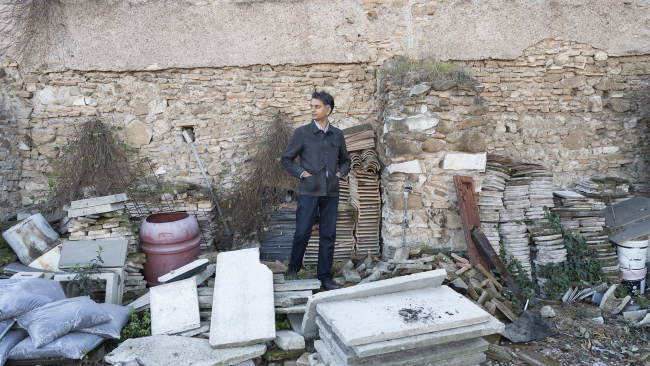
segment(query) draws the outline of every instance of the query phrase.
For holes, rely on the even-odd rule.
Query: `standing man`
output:
[[[322,91],[312,93],[311,108],[312,122],[296,129],[281,159],[282,166],[292,175],[300,179],[300,185],[298,203],[296,214],[296,230],[294,236],[290,262],[288,268],[288,275],[293,278],[300,269],[316,216],[317,210],[320,214],[319,230],[320,234],[317,276],[326,291],[339,288],[332,282],[331,270],[333,259],[339,198],[339,180],[348,174],[351,162],[347,152],[343,131],[329,124],[328,118],[334,107],[334,98],[328,93]],[[300,165],[294,161],[299,156]]]

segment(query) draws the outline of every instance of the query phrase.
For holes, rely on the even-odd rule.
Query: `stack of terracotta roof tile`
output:
[[[346,145],[348,152],[362,150],[375,147],[374,132],[371,124],[361,124],[363,125],[354,126],[343,130],[344,137],[346,141]]]

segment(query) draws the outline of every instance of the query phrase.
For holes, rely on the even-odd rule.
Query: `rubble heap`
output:
[[[140,271],[144,268],[146,261],[146,254],[140,251],[140,241],[138,233],[138,224],[131,221],[131,215],[125,211],[125,203],[128,199],[126,194],[118,194],[116,195],[87,199],[71,202],[71,208],[68,212],[68,217],[72,219],[68,224],[68,230],[70,234],[69,240],[74,241],[89,240],[93,241],[109,239],[120,239],[128,241],[128,246],[126,260],[124,268],[125,273],[124,282],[124,303],[128,303],[132,299],[146,292],[146,281]]]

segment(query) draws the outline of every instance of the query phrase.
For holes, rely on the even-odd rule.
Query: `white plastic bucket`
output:
[[[23,264],[28,265],[53,248],[58,244],[59,235],[53,230],[43,216],[39,213],[31,216],[7,230],[2,235],[17,255]]]
[[[623,244],[617,246],[617,251],[618,259],[621,270],[640,270],[646,267],[646,263],[649,239],[639,241],[629,241]]]

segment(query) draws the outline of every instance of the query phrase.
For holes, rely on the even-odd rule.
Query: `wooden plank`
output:
[[[459,208],[461,216],[470,262],[473,265],[482,264],[484,268],[490,268],[487,264],[486,260],[481,256],[472,241],[471,234],[471,227],[480,227],[480,223],[479,214],[473,179],[471,177],[459,176],[455,176],[453,177],[459,204]]]
[[[525,300],[514,280],[508,271],[501,259],[495,251],[480,227],[476,227],[471,230],[471,235],[474,243],[479,252],[486,261],[488,266],[486,269],[497,268],[504,279],[508,288],[520,302],[525,303]]]

